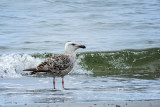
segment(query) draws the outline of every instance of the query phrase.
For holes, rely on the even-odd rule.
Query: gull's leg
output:
[[[53,77],[53,87],[55,90],[55,77]]]
[[[64,77],[62,77],[62,87],[64,90]]]

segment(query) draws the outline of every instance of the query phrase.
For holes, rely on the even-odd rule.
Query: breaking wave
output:
[[[23,70],[23,69],[28,67],[32,67],[35,66],[42,61],[40,58],[36,58],[31,56],[32,55],[22,54],[24,55],[18,54],[11,54],[7,55],[1,55],[0,58],[0,77],[4,78],[9,77],[15,78],[16,77],[20,77],[25,73],[21,71]]]
[[[110,51],[94,52],[78,53],[77,56],[78,61],[77,59],[76,65],[71,73],[72,74],[84,74],[96,76],[103,76],[110,75],[125,76],[125,75],[134,77],[139,76],[137,77],[142,77],[155,78],[160,77],[160,49],[158,48],[152,48],[150,49],[134,50],[130,50]],[[52,56],[52,53],[44,53],[42,54],[6,54],[0,55],[0,77],[2,78],[11,77],[15,78],[16,77],[21,77],[26,75],[28,73],[21,71],[24,69],[33,67],[37,65],[41,62],[46,58]]]
[[[103,76],[104,75],[121,75],[126,76],[124,75],[137,77],[144,77],[153,78],[160,77],[160,49],[158,48],[153,48],[149,49],[133,50],[123,50],[117,51],[99,52],[89,52],[77,55],[82,58],[81,59],[80,64],[83,68],[87,70],[91,70],[95,76],[99,75]]]

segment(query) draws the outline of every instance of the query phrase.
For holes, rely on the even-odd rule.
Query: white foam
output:
[[[87,71],[87,70],[82,68],[82,65],[81,67],[79,63],[81,62],[81,58],[82,60],[84,56],[82,55],[78,57],[74,65],[74,67],[71,73],[71,74],[75,74],[86,75],[90,75],[94,73],[91,71]]]
[[[43,60],[41,59],[32,57],[31,55],[25,54],[22,55],[18,54],[10,54],[8,55],[1,55],[0,58],[0,77],[3,78],[15,78],[22,77],[22,73],[23,75],[24,73],[22,70],[26,68],[34,67],[35,66]]]

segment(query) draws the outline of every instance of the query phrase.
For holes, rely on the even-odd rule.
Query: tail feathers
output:
[[[29,69],[25,69],[22,71],[37,71],[37,69],[35,68],[31,68]]]
[[[32,71],[30,74],[32,75],[37,73],[40,72],[47,72],[49,71],[41,70],[37,70],[37,68],[31,68],[29,69],[25,69],[22,71]]]

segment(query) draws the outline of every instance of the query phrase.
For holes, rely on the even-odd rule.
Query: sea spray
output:
[[[0,77],[2,78],[6,77],[4,78],[11,78],[9,77],[14,78],[20,77],[25,73],[21,71],[25,68],[26,68],[35,66],[42,61],[40,58],[36,58],[31,56],[32,55],[24,54],[10,54],[6,55],[1,55],[0,58]]]

